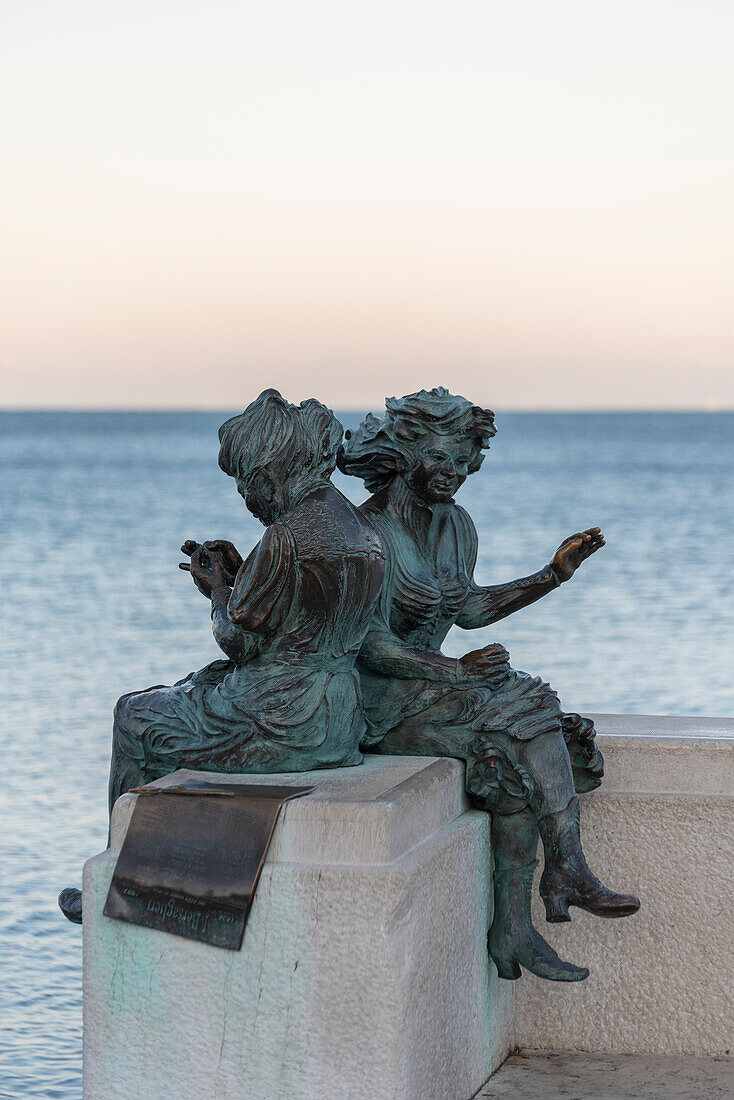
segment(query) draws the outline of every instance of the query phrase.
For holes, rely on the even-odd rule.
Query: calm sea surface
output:
[[[245,552],[262,531],[217,465],[217,429],[223,414],[0,414],[0,507],[4,548],[0,561],[1,643],[2,840],[0,1096],[78,1099],[81,1094],[81,933],[60,916],[55,899],[62,886],[79,883],[82,861],[105,846],[106,786],[112,705],[126,691],[175,680],[216,657],[207,605],[177,564],[182,540],[227,537]],[[541,675],[555,685],[567,709],[723,716],[734,712],[734,414],[509,414],[498,417],[499,431],[482,471],[467,482],[459,498],[477,522],[480,535],[479,581],[490,583],[513,579],[542,567],[565,535],[598,523],[609,545],[584,565],[571,583],[490,630],[450,636],[446,649],[454,655],[494,639],[510,648],[515,667]],[[339,477],[339,483],[355,502],[364,498],[360,483]]]

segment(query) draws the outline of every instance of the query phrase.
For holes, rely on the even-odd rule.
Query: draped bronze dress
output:
[[[359,665],[367,718],[364,746],[381,753],[454,756],[467,761],[467,789],[491,806],[514,810],[531,794],[532,780],[513,761],[512,742],[528,740],[548,731],[562,731],[569,749],[577,790],[587,790],[598,785],[603,763],[594,743],[593,723],[576,715],[564,715],[555,691],[541,679],[512,669],[500,688],[462,683],[461,669],[439,653],[441,645],[453,624],[469,629],[487,626],[559,585],[550,567],[529,577],[503,585],[481,588],[473,579],[478,543],[476,531],[468,514],[454,502],[429,505],[420,502],[400,477],[362,505],[362,510],[379,534],[387,561],[382,597],[372,628],[364,643]]]
[[[125,759],[144,771],[146,782],[179,767],[225,772],[283,772],[359,764],[366,725],[355,661],[377,605],[383,574],[383,559],[379,540],[370,525],[332,485],[326,484],[300,502],[288,515],[269,527],[237,575],[227,609],[213,609],[214,633],[225,652],[237,652],[237,659],[214,662],[171,687],[158,687],[122,697],[117,706],[113,739],[113,773],[117,773],[112,801],[124,786]]]

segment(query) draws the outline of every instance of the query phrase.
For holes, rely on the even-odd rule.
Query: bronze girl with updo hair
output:
[[[453,624],[466,629],[484,628],[553,591],[571,577],[580,564],[605,544],[598,527],[568,537],[541,571],[504,585],[480,586],[473,577],[477,556],[477,532],[469,516],[452,498],[468,475],[477,471],[496,429],[493,413],[441,388],[387,400],[385,417],[368,416],[356,432],[347,432],[338,463],[343,472],[360,477],[373,494],[360,508],[380,535],[387,566],[380,606],[360,652],[359,667],[367,720],[364,748],[384,754],[453,756],[466,762],[466,787],[476,806],[491,812],[494,859],[494,918],[489,937],[489,949],[502,978],[517,979],[523,966],[540,977],[564,981],[582,980],[589,971],[561,960],[531,924],[530,897],[539,835],[546,855],[540,886],[548,922],[568,921],[570,904],[607,917],[629,915],[640,907],[635,896],[614,894],[592,875],[581,849],[577,793],[595,788],[600,782],[604,764],[595,743],[592,721],[563,712],[555,692],[543,681],[512,669],[506,649],[494,643],[455,660],[440,653],[442,643]]]

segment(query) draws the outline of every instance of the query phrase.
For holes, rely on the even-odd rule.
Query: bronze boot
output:
[[[592,873],[588,866],[581,847],[579,825],[579,806],[577,797],[573,797],[565,810],[547,815],[539,820],[539,829],[545,852],[545,867],[540,884],[540,893],[545,905],[547,922],[559,923],[571,920],[568,909],[572,904],[602,917],[622,917],[635,913],[640,907],[640,901],[633,895],[617,894],[605,887]]]
[[[541,978],[557,981],[579,981],[588,977],[588,970],[563,961],[535,929],[531,919],[531,896],[538,836],[538,829],[532,812],[526,811],[509,815],[492,814],[492,837],[495,863],[494,878],[494,918],[488,937],[488,949],[501,979],[514,980],[521,977],[521,966]]]
[[[82,924],[82,894],[79,889],[68,887],[61,891],[58,898],[59,907],[68,920],[73,923]]]

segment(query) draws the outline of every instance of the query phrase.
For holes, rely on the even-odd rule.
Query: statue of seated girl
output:
[[[227,659],[215,662],[169,687],[155,687],[121,697],[115,710],[108,808],[124,793],[181,768],[228,773],[299,772],[361,763],[360,743],[366,732],[356,660],[376,608],[383,576],[383,560],[379,540],[370,524],[330,482],[343,429],[331,411],[313,399],[294,407],[273,390],[266,390],[240,415],[228,420],[220,430],[220,467],[233,478],[250,511],[267,526],[262,538],[245,562],[230,542],[186,543],[182,547],[197,588],[211,601],[213,634]],[[70,887],[58,899],[67,918],[81,922],[81,894]]]
[[[569,906],[578,906],[602,917],[621,917],[639,909],[637,897],[611,892],[590,871],[581,848],[577,793],[598,786],[604,768],[591,721],[563,712],[555,692],[542,680],[510,668],[508,651],[494,643],[455,660],[441,654],[441,645],[453,624],[466,629],[484,628],[557,589],[605,542],[598,527],[568,537],[542,571],[508,584],[484,587],[474,581],[478,537],[470,517],[452,498],[468,476],[478,470],[495,431],[494,414],[440,388],[388,401],[384,418],[367,417],[357,431],[347,434],[338,464],[344,472],[361,478],[372,495],[360,508],[379,534],[387,563],[379,610],[361,649],[359,666],[369,728],[362,746],[378,753],[456,757],[466,762],[466,788],[477,806],[491,812],[494,859],[494,917],[488,945],[501,978],[516,979],[524,967],[542,978],[573,982],[588,977],[588,971],[561,960],[531,924],[530,897],[539,835],[546,860],[540,886],[548,922],[570,921]]]

